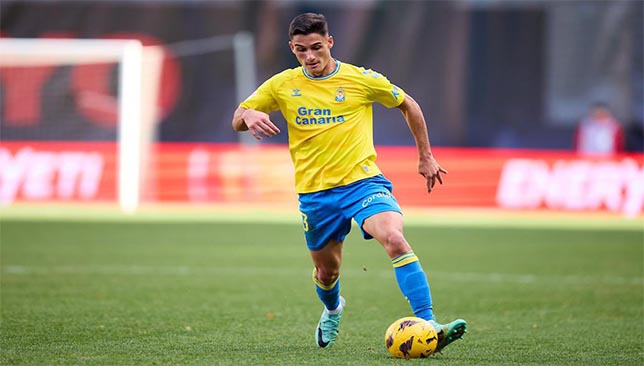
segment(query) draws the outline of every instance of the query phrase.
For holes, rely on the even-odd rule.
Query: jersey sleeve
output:
[[[370,92],[369,94],[371,101],[379,103],[388,108],[398,107],[405,99],[405,92],[400,88],[392,83],[383,75],[371,70],[367,70],[362,74],[366,77]]]
[[[275,77],[272,77],[259,86],[249,97],[239,105],[243,108],[257,110],[265,113],[269,113],[278,109],[279,107],[277,102],[274,97],[273,88]]]

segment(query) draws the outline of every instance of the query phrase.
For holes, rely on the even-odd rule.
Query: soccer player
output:
[[[599,156],[608,156],[624,151],[624,129],[620,122],[615,118],[606,104],[602,102],[597,102],[593,104],[589,113],[578,125],[575,132],[575,148],[579,153],[583,154]]]
[[[422,110],[413,98],[382,75],[374,71],[339,61],[330,55],[335,40],[329,34],[326,19],[322,14],[305,13],[293,18],[289,28],[290,48],[301,66],[283,71],[267,80],[235,110],[232,125],[235,131],[249,131],[258,140],[278,134],[280,130],[271,120],[268,114],[279,109],[287,121],[290,153],[295,167],[295,182],[307,245],[314,264],[313,279],[318,297],[325,307],[315,332],[316,344],[323,348],[330,347],[336,340],[346,300],[340,295],[340,271],[343,241],[350,230],[352,218],[358,223],[365,239],[374,238],[381,243],[391,260],[400,290],[409,302],[415,315],[433,323],[439,335],[438,351],[466,333],[466,321],[459,319],[446,324],[439,324],[434,317],[428,281],[417,257],[403,235],[403,220],[401,210],[392,193],[392,184],[382,174],[377,165],[372,132],[372,103],[377,102],[389,108],[399,107],[415,140],[419,155],[418,171],[426,180],[427,191],[431,192],[437,181],[442,184],[442,175],[448,172],[437,163],[431,151],[427,129]]]

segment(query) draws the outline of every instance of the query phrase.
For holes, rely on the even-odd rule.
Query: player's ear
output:
[[[289,48],[291,49],[292,53],[296,54],[295,53],[295,51],[294,46],[292,42],[293,41],[289,41]]]
[[[327,41],[329,45],[329,49],[333,47],[334,41],[333,36],[329,35]]]

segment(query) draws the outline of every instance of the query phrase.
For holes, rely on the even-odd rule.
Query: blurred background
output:
[[[461,156],[487,158],[460,180],[461,189],[471,193],[457,204],[497,206],[502,175],[509,158],[547,159],[514,171],[517,191],[524,192],[527,171],[534,172],[536,166],[547,164],[540,180],[569,181],[570,171],[560,173],[554,166],[559,159],[577,163],[581,121],[588,118],[594,103],[603,103],[613,123],[607,138],[614,142],[585,161],[585,175],[594,174],[597,155],[617,165],[601,166],[618,175],[617,191],[589,188],[605,195],[592,207],[611,208],[607,200],[641,195],[644,109],[643,72],[643,1],[456,0],[446,1],[311,0],[235,1],[172,0],[162,1],[2,1],[0,5],[0,35],[4,38],[60,38],[69,39],[134,38],[146,45],[161,46],[163,57],[152,140],[160,144],[145,168],[149,188],[142,188],[144,199],[215,201],[230,197],[267,195],[291,180],[278,177],[291,174],[283,151],[288,137],[286,133],[262,141],[267,146],[260,155],[272,169],[261,172],[238,153],[240,136],[230,128],[231,115],[242,97],[253,91],[239,89],[240,74],[232,39],[239,34],[252,36],[252,72],[243,74],[255,86],[282,69],[299,66],[288,48],[288,24],[294,16],[305,11],[325,13],[335,40],[334,58],[381,72],[420,102],[427,116],[431,140],[456,172],[468,169]],[[5,149],[4,166],[16,160],[25,142],[90,142],[90,145],[39,146],[47,151],[87,151],[103,145],[102,164],[111,170],[116,163],[103,143],[118,141],[117,67],[99,70],[80,65],[30,66],[21,68],[15,66],[0,68],[1,118],[0,132]],[[413,140],[398,111],[375,106],[375,141],[379,148],[413,146]],[[29,196],[17,183],[7,189],[8,173],[4,177],[5,203]],[[542,197],[522,208],[546,207],[554,189],[539,187]],[[411,161],[410,168],[414,174],[414,154],[401,153],[399,160],[381,162],[393,170],[402,160]],[[434,204],[454,205],[460,192],[447,190],[444,201],[439,194]],[[92,199],[113,199],[117,188],[98,188]],[[258,174],[275,176],[270,182],[250,183]],[[54,186],[44,199],[64,199]],[[104,171],[101,177],[114,187],[114,177]],[[161,158],[170,146],[176,159]],[[273,116],[280,127],[286,126],[279,112]],[[66,199],[85,197],[72,191]],[[577,191],[580,185],[554,191]],[[159,177],[174,179],[174,183],[159,181]],[[492,167],[489,172],[480,172],[482,166]],[[191,183],[202,188],[184,188]],[[476,202],[486,195],[485,203]]]
[[[342,290],[351,303],[340,340],[331,352],[312,352],[312,335],[321,307],[312,290],[310,259],[305,247],[284,120],[278,112],[271,115],[283,133],[259,142],[230,128],[234,110],[261,82],[284,69],[298,66],[288,47],[288,25],[301,12],[324,12],[335,40],[334,58],[381,72],[420,102],[428,121],[433,153],[449,173],[428,196],[424,179],[417,174],[417,149],[399,110],[374,105],[374,128],[378,166],[393,183],[394,193],[405,213],[405,235],[428,271],[439,320],[466,318],[473,331],[427,365],[644,365],[644,151],[643,0],[454,0],[448,1],[306,0],[148,0],[0,1],[0,365],[395,365],[383,347],[383,333],[390,322],[411,312],[399,291],[390,261],[377,243],[364,241],[357,227],[348,237],[343,255]]]
[[[122,34],[165,45],[173,64],[163,81],[164,110],[159,133],[159,141],[194,141],[235,142],[239,138],[229,127],[232,112],[236,106],[232,48],[224,49],[214,41],[186,45],[179,42],[249,31],[255,36],[258,82],[284,69],[298,66],[288,47],[288,23],[298,13],[311,11],[326,14],[336,44],[332,54],[338,59],[379,71],[416,98],[428,114],[434,143],[443,146],[460,146],[569,149],[573,147],[574,128],[593,102],[602,101],[609,105],[626,130],[626,148],[632,151],[642,151],[643,102],[642,1],[453,0],[449,1],[387,1],[365,0],[333,1],[52,1],[4,0],[1,5],[1,28],[3,37],[63,37],[98,38]],[[389,145],[413,144],[409,133],[390,121],[399,117],[378,108],[376,115],[376,142]],[[110,133],[78,128],[59,138],[106,139]],[[14,127],[3,118],[3,139],[21,138],[28,133]],[[56,114],[48,114],[39,124],[55,123]],[[285,142],[287,136],[283,135],[269,142]]]

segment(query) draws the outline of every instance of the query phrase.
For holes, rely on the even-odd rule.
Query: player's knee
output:
[[[317,271],[317,277],[320,282],[325,285],[330,285],[332,284],[338,279],[339,275],[339,269],[330,269],[318,268]]]
[[[385,240],[383,244],[389,255],[392,258],[403,254],[409,252],[411,248],[404,237],[402,232],[396,231],[392,231],[386,235]]]

